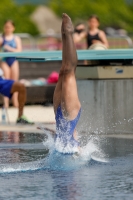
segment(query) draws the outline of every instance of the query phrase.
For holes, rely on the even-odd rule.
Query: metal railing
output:
[[[126,48],[133,48],[133,44],[132,39],[128,36],[123,36],[116,35],[112,36],[107,36],[107,39],[109,43],[109,45],[111,49]]]
[[[54,34],[50,35],[42,34],[40,35],[35,38],[33,39],[35,39],[36,49],[41,50],[53,51],[54,50],[60,50],[62,49],[62,45],[61,36],[60,34],[56,34],[52,35]]]
[[[25,33],[16,33],[15,35],[19,36],[21,38],[22,42],[22,48],[24,51],[29,50],[36,50],[36,43],[35,38],[30,35],[31,34]]]
[[[31,50],[36,50],[40,51],[45,50],[50,51],[57,50],[61,50],[62,48],[62,44],[61,35],[59,34],[49,35],[43,34],[36,37],[32,37],[30,34],[26,33],[16,33],[16,35],[17,35],[21,38],[22,42],[22,47],[24,51]],[[112,36],[107,36],[108,41],[109,43],[110,49],[128,48],[133,48],[133,43],[132,39],[128,36],[124,36],[114,35]],[[79,49],[86,49],[86,40],[84,40],[82,41],[76,45],[76,48]]]

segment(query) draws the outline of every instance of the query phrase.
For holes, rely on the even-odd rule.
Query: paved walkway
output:
[[[10,125],[9,123],[3,124],[2,125],[1,118],[2,112],[1,114],[2,109],[0,109],[0,131],[16,131],[29,132],[33,132],[40,133],[43,131],[36,129],[38,128],[36,127],[41,125],[48,129],[55,130],[55,118],[52,106],[48,107],[37,105],[33,106],[34,105],[30,106],[25,106],[24,113],[25,116],[30,120],[35,122],[35,125],[16,125],[16,122],[18,110],[16,108],[12,107],[9,108],[7,112],[9,117]]]
[[[39,126],[52,130],[50,131],[55,131],[55,118],[52,105],[49,107],[37,105],[33,105],[31,106],[25,106],[24,114],[25,114],[27,118],[35,122],[35,125],[16,125],[16,121],[17,115],[18,112],[16,108],[12,107],[9,108],[8,111],[9,118],[10,122],[10,124],[6,123],[7,124],[2,124],[1,121],[1,110],[3,109],[0,109],[0,131],[12,131],[17,132],[36,133],[43,133],[45,132],[36,128]],[[123,133],[119,134],[115,133],[116,134],[100,135],[102,136],[109,137],[133,139],[133,134],[125,134]]]

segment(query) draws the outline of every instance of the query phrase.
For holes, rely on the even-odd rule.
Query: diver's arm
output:
[[[43,127],[37,127],[37,129],[44,131],[48,131],[52,134],[55,134],[55,131],[51,129]]]

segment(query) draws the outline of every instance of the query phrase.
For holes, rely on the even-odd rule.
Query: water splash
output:
[[[43,142],[44,147],[49,149],[49,155],[47,158],[47,167],[53,170],[71,170],[80,168],[84,165],[88,164],[88,162],[92,159],[99,162],[108,162],[106,158],[105,160],[105,156],[103,152],[98,148],[96,144],[94,144],[93,138],[90,138],[90,139],[87,144],[82,146],[79,153],[70,154],[68,151],[68,153],[66,152],[65,154],[57,151],[54,144],[54,139],[51,135],[51,134],[47,132],[47,140]]]
[[[3,165],[5,164],[0,165],[0,173],[13,173],[20,172],[33,171],[38,170],[42,168],[42,159],[41,161],[37,161],[24,163],[8,164]]]
[[[88,142],[81,147],[80,153],[76,154],[72,154],[66,153],[65,154],[58,152],[55,148],[54,139],[50,132],[43,129],[42,129],[46,136],[44,141],[42,141],[45,149],[48,149],[49,151],[48,156],[43,159],[31,162],[23,163],[10,164],[0,165],[0,173],[14,173],[31,171],[48,169],[51,170],[75,170],[81,168],[86,165],[88,166],[89,161],[94,160],[100,162],[106,162],[108,161],[104,158],[105,156],[94,142],[94,138],[92,137],[90,137]],[[79,137],[79,141],[81,139],[82,141],[82,138]]]

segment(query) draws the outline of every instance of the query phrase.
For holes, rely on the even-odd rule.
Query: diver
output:
[[[9,99],[12,98],[13,94],[16,92],[18,92],[18,101],[19,105],[18,110],[18,117],[16,123],[19,124],[34,124],[34,123],[30,121],[23,115],[23,111],[26,100],[26,90],[25,86],[21,83],[13,80],[5,79],[3,77],[3,72],[0,68],[0,94],[2,94],[4,96],[8,97]]]
[[[77,55],[75,45],[73,39],[73,35],[74,29],[70,18],[67,14],[63,14],[62,17],[62,25],[61,30],[63,47],[62,54],[62,65],[60,69],[59,77],[58,82],[55,89],[53,99],[54,110],[56,122],[55,144],[55,148],[58,152],[65,153],[79,153],[80,149],[79,144],[77,140],[77,137],[76,126],[79,120],[81,112],[81,105],[78,96],[77,86],[76,81],[75,74],[77,63]]]

